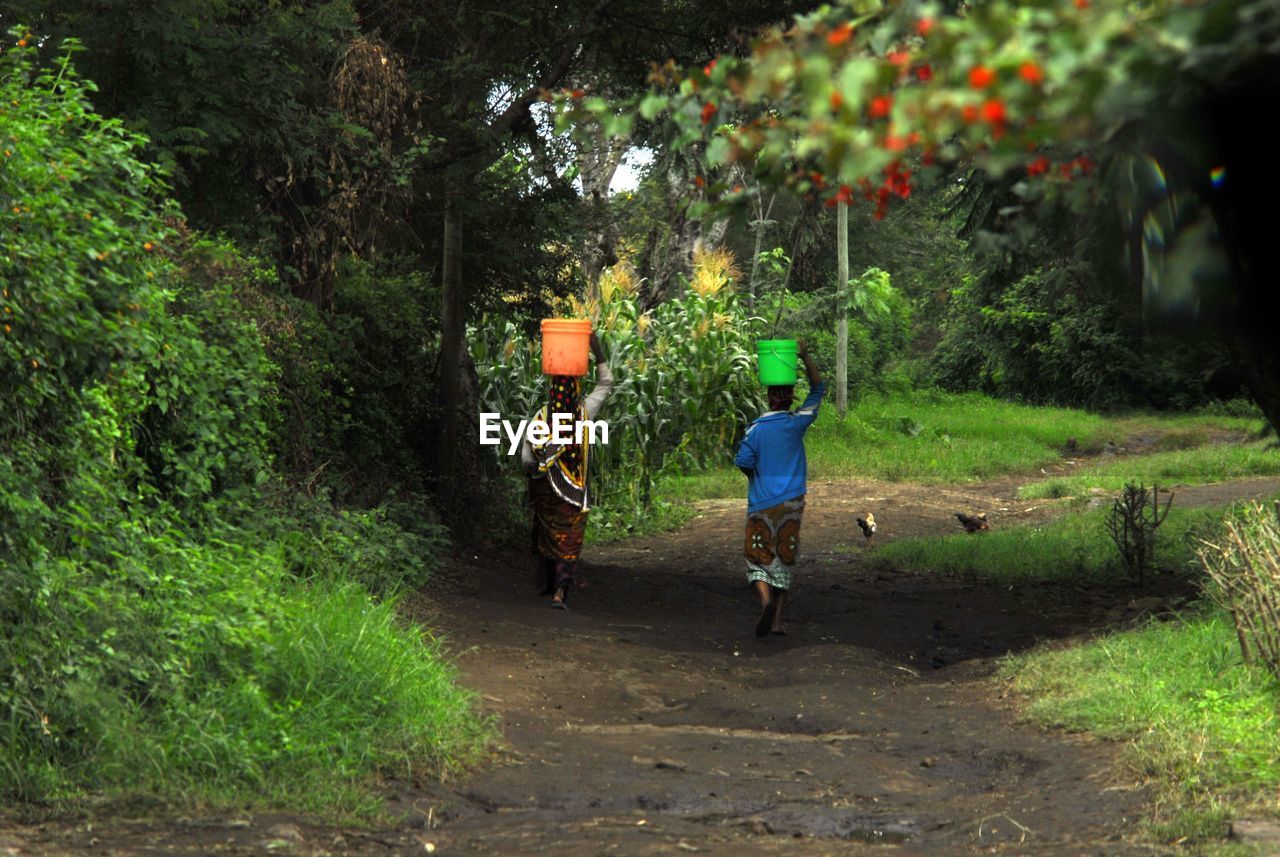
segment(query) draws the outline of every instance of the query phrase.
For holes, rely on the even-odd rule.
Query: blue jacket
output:
[[[749,480],[748,497],[748,512],[755,512],[801,496],[806,493],[807,464],[804,443],[805,432],[816,418],[819,405],[825,392],[825,383],[819,382],[813,386],[799,409],[794,412],[772,411],[757,418],[748,429],[738,449],[734,464],[746,472]]]

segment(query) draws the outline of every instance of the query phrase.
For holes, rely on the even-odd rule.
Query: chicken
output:
[[[866,512],[863,516],[856,519],[856,523],[861,530],[868,543],[870,543],[877,530],[877,528],[874,516],[871,512]]]
[[[955,513],[955,516],[964,528],[967,533],[971,533],[989,530],[989,524],[985,513],[974,516],[967,515],[963,513]]]

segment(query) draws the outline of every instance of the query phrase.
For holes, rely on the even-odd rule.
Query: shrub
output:
[[[248,308],[267,297],[247,285],[272,278],[268,270],[225,245],[188,236],[167,200],[162,176],[137,158],[145,141],[88,109],[89,84],[77,78],[66,54],[44,70],[33,65],[33,48],[12,48],[0,58],[0,104],[23,107],[0,111],[0,138],[9,141],[0,166],[0,286],[0,530],[0,797],[30,801],[55,800],[87,788],[226,796],[240,789],[296,804],[360,800],[360,787],[378,768],[459,761],[488,734],[432,645],[393,621],[392,599],[376,605],[346,569],[382,593],[417,583],[432,567],[416,559],[439,550],[441,530],[400,506],[346,515],[267,515],[256,505],[270,472],[271,405],[279,376]],[[348,752],[335,770],[331,748],[336,735]]]

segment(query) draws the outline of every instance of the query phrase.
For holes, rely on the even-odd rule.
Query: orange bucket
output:
[[[589,319],[545,319],[541,321],[542,343],[542,370],[545,375],[585,376],[588,370],[590,347],[589,342],[593,327]]]

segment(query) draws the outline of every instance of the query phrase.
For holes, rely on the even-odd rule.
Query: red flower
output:
[[[705,183],[705,178],[699,175],[694,177],[693,181],[695,186],[699,188],[704,187]]]
[[[575,100],[579,100],[583,98],[585,94],[584,90],[579,89],[575,89],[570,92],[570,97]]]
[[[972,104],[963,106],[961,113],[963,121],[968,124],[973,124],[979,119],[980,112],[978,107]]]
[[[814,171],[810,175],[810,179],[813,184],[819,188],[822,188],[825,184],[824,176],[819,172]]]
[[[892,106],[892,99],[888,96],[881,95],[872,99],[868,109],[869,116],[873,119],[878,119],[887,116],[891,110]]]
[[[921,17],[916,24],[916,32],[923,37],[927,37],[936,23],[932,17]]]
[[[1076,8],[1082,10],[1088,8],[1090,4],[1090,0],[1074,0],[1074,4]]]
[[[996,76],[995,72],[991,69],[985,66],[980,65],[972,68],[969,73],[969,84],[971,88],[978,89],[983,89],[994,83]]]
[[[1019,76],[1030,85],[1038,85],[1042,83],[1044,79],[1043,71],[1035,62],[1024,62],[1019,69]]]
[[[882,140],[882,145],[887,151],[894,152],[903,152],[907,147],[907,141],[903,138],[897,135],[889,134]]]
[[[1004,123],[1006,119],[1006,111],[1005,106],[1001,100],[997,99],[990,99],[983,104],[982,111],[982,116],[985,121],[991,124],[996,125]]]
[[[887,60],[901,70],[906,68],[910,62],[910,56],[908,52],[900,50],[895,50],[890,52],[886,56]]]
[[[853,200],[853,190],[851,186],[847,185],[841,185],[836,194],[835,199],[839,202],[850,204]]]
[[[710,77],[717,63],[717,59],[713,58],[704,68],[704,74],[709,77]]]
[[[827,37],[827,41],[829,45],[836,46],[843,44],[850,39],[853,31],[852,25],[847,22],[843,22],[834,29]]]
[[[1037,176],[1044,175],[1048,170],[1050,166],[1050,161],[1046,156],[1042,155],[1035,159],[1027,166],[1026,170],[1027,176]]]
[[[933,76],[932,66],[926,63],[917,67],[915,71],[916,77],[921,81],[931,81]]]
[[[842,94],[839,90],[833,90],[830,96],[830,103],[832,111],[839,111],[842,107],[844,103],[844,98]]]
[[[717,105],[713,102],[709,102],[703,105],[701,113],[701,121],[704,125],[709,123],[715,115],[717,111]]]

